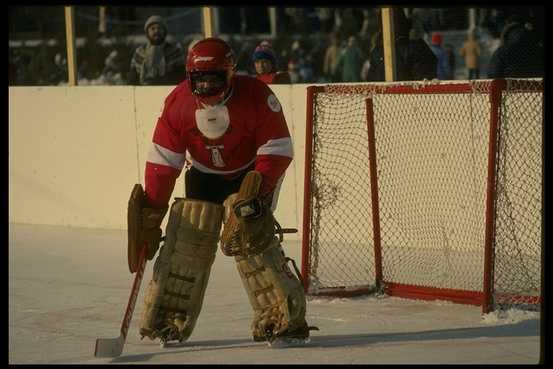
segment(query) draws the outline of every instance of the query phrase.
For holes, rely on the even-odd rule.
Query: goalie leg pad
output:
[[[212,265],[215,258],[224,209],[221,205],[203,201],[187,199],[178,199],[172,205],[166,229],[166,239],[154,264],[153,276],[148,286],[145,297],[145,306],[140,327],[140,334],[151,339],[159,338],[163,341],[179,340],[184,341],[191,335],[200,312]]]
[[[251,328],[255,340],[265,340],[266,338],[290,335],[305,338],[309,337],[309,329],[305,320],[306,308],[306,300],[303,287],[297,276],[292,273],[279,240],[275,238],[270,247],[258,255],[248,256],[236,256],[235,258],[240,276],[249,298],[250,303],[254,311],[254,318]]]

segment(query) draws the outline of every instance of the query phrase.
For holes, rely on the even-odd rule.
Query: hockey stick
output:
[[[95,357],[117,357],[121,355],[126,339],[138,295],[146,264],[146,255],[148,246],[146,242],[140,254],[138,267],[131,291],[125,314],[121,325],[119,338],[97,338],[95,346]]]

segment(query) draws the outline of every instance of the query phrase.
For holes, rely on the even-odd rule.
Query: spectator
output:
[[[489,16],[486,24],[488,30],[491,34],[493,38],[497,38],[501,36],[501,31],[504,27],[504,11],[500,9],[492,9]]]
[[[326,82],[323,76],[324,59],[326,51],[328,44],[328,35],[319,34],[314,40],[313,46],[308,54],[309,64],[311,67],[313,74],[312,81],[319,83],[325,83]]]
[[[85,59],[80,62],[79,63],[77,70],[77,77],[80,85],[81,84],[88,84],[89,82],[89,78],[87,78],[90,72],[89,71],[91,70],[89,60]]]
[[[308,33],[308,21],[303,8],[297,7],[285,7],[284,10],[285,14],[289,17],[289,27],[290,27],[288,31],[292,34],[298,33],[303,35]]]
[[[300,78],[300,80],[304,83],[310,83],[314,81],[314,74],[312,62],[313,59],[311,53],[308,53],[308,54],[298,60],[298,71]]]
[[[114,85],[114,84],[119,85],[123,84],[121,69],[121,65],[119,60],[119,56],[117,50],[112,50],[105,60],[105,65],[102,74],[105,83],[109,84]]]
[[[323,63],[323,74],[325,78],[328,82],[336,82],[336,68],[341,49],[340,44],[339,36],[335,33],[330,33],[330,44],[326,50]]]
[[[305,51],[300,40],[296,40],[292,43],[291,47],[290,58],[296,61],[297,61],[305,56]]]
[[[446,80],[450,78],[450,71],[448,59],[446,52],[442,47],[442,43],[443,37],[441,33],[434,32],[431,37],[431,44],[430,48],[435,55],[437,59],[437,64],[436,75],[437,79]]]
[[[21,85],[25,84],[26,80],[25,75],[28,73],[25,73],[27,69],[27,63],[24,63],[24,54],[23,54],[16,50],[12,53],[12,49],[10,49],[9,66],[9,85]]]
[[[336,71],[339,75],[341,82],[358,82],[361,77],[361,69],[364,61],[363,54],[359,47],[357,45],[356,37],[350,35],[347,46],[342,51],[338,59],[336,67]]]
[[[332,30],[333,26],[334,20],[333,8],[323,7],[319,7],[321,8],[315,8],[320,24],[320,31],[324,33],[328,33]]]
[[[501,35],[501,44],[491,57],[488,78],[526,78],[543,77],[544,67],[544,52],[543,47],[534,35],[530,24],[524,24],[522,20],[515,16],[508,19]]]
[[[64,68],[65,73],[61,77],[61,81],[52,83],[48,80],[58,66],[49,62],[50,56],[45,42],[39,47],[38,52],[33,50],[32,54],[23,53],[22,57],[21,64],[18,64],[18,68],[25,66],[22,71],[23,73],[25,84],[30,85],[55,85],[61,82],[67,83],[68,80],[67,67]],[[64,52],[64,50],[58,48],[58,52]],[[63,58],[58,60],[64,61]]]
[[[252,57],[254,63],[256,74],[256,78],[268,84],[285,84],[290,83],[290,76],[287,71],[277,72],[277,66],[276,57],[271,44],[267,41],[262,41],[256,48]]]
[[[363,14],[360,10],[356,8],[345,7],[338,10],[341,20],[337,29],[344,38],[345,39],[351,36],[358,35],[362,28]]]
[[[436,77],[436,58],[424,40],[417,36],[416,30],[411,30],[410,23],[401,8],[394,7],[393,12],[394,18],[396,57],[396,65],[397,73],[396,77],[398,81],[410,81],[428,79],[432,79]],[[385,81],[384,60],[384,56],[382,40],[382,31],[380,31],[372,37],[372,41],[369,62],[370,63],[367,78],[368,81]],[[381,24],[380,13],[378,13],[379,24]]]
[[[370,52],[369,55],[365,61],[364,62],[361,69],[361,81],[367,81],[368,79],[368,75],[370,68],[371,64],[370,63]]]
[[[377,8],[375,9],[362,9],[363,19],[360,32],[359,33],[359,37],[362,39],[368,39],[372,35],[378,32],[379,25],[377,23],[377,18],[374,13],[381,10]]]
[[[61,83],[67,82],[68,73],[67,66],[67,59],[62,57],[61,53],[56,53],[54,60],[54,68],[49,78],[49,82],[53,85],[57,85]]]
[[[132,57],[130,70],[128,78],[128,83],[134,85],[138,84],[143,85],[175,85],[181,82],[185,78],[184,67],[184,53],[180,44],[167,41],[168,31],[167,27],[162,17],[155,15],[148,18],[144,27],[148,42],[136,49]]]
[[[411,13],[411,29],[416,33],[417,37],[427,39],[427,35],[430,33],[431,25],[431,9],[427,8],[412,8]]]
[[[467,38],[460,50],[460,55],[464,58],[465,62],[465,66],[468,72],[468,79],[479,79],[479,58],[481,53],[480,46],[473,32],[469,31],[467,34]]]
[[[455,78],[456,60],[456,58],[454,50],[453,45],[449,44],[444,44],[444,49],[446,53],[449,67],[449,75],[447,79],[452,80],[456,79]]]
[[[239,47],[238,48],[238,53],[236,58],[237,62],[236,69],[237,73],[244,75],[250,75],[251,73],[255,73],[255,69],[253,67],[252,69],[251,56],[255,49],[255,45],[252,41],[246,40],[242,40],[244,41],[238,42]]]
[[[299,70],[298,62],[292,59],[291,59],[288,64],[288,72],[290,76],[291,83],[300,83],[301,81],[300,77]]]
[[[310,67],[306,63],[306,58],[307,54],[300,40],[295,40],[291,46],[291,50],[289,54],[288,65],[288,71],[291,79],[291,83],[301,83],[306,82],[303,78],[309,74],[309,70],[305,69]]]

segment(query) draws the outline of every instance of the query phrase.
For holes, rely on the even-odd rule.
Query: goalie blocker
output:
[[[258,171],[250,171],[243,180],[239,192],[230,196],[225,201],[225,219],[221,242],[222,252],[228,256],[234,256],[241,279],[247,292],[250,303],[254,311],[254,318],[251,326],[254,341],[272,341],[278,338],[287,338],[308,339],[310,329],[318,329],[314,327],[309,327],[305,319],[306,309],[306,301],[299,271],[295,268],[297,276],[293,274],[288,266],[288,261],[294,261],[286,257],[281,245],[282,231],[268,206],[257,198],[261,186],[262,176]],[[275,237],[275,230],[280,233],[280,237]]]
[[[127,215],[128,247],[127,245],[128,257],[128,264],[130,272],[134,273],[138,270],[139,258],[144,243],[148,244],[146,259],[151,261],[156,253],[162,240],[162,232],[160,226],[167,211],[167,207],[161,208],[151,208],[147,206],[147,197],[141,184],[134,184],[128,204]]]

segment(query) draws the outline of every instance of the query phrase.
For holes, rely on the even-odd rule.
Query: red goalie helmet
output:
[[[189,50],[186,63],[186,69],[192,92],[201,102],[210,105],[215,105],[221,102],[229,91],[231,87],[232,77],[234,73],[235,63],[234,53],[228,44],[223,40],[216,38],[207,38],[198,42]]]

